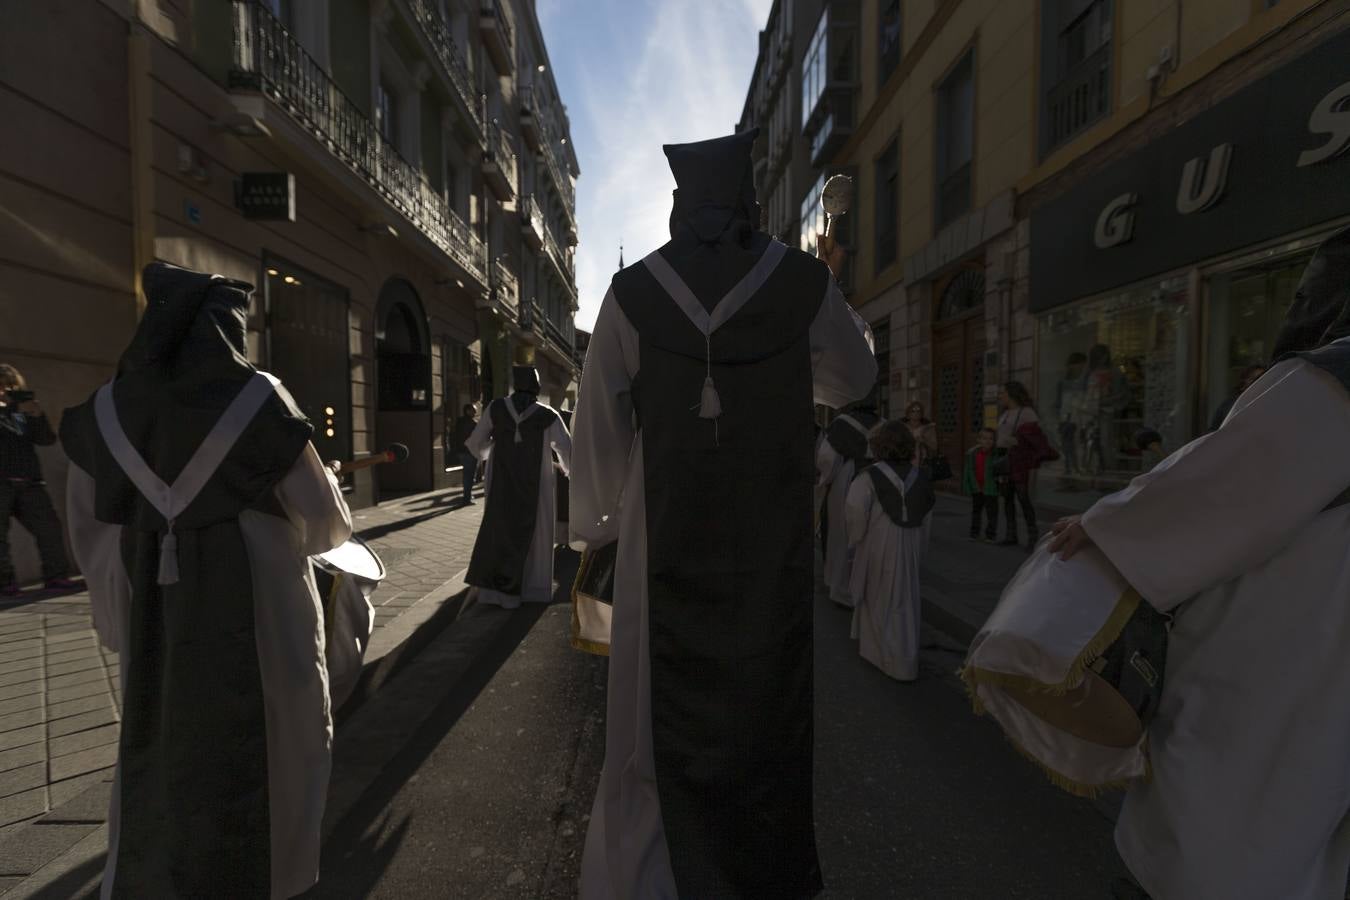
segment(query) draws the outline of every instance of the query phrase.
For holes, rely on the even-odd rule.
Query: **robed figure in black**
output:
[[[833,602],[841,607],[854,608],[857,600],[851,590],[850,550],[844,524],[846,516],[846,499],[855,475],[865,467],[871,458],[868,435],[881,420],[876,411],[876,391],[875,386],[866,396],[832,419],[816,452],[817,485],[824,493],[827,522],[840,526],[827,529],[824,551],[824,581]]]
[[[88,582],[94,624],[103,644],[120,655],[123,703],[118,762],[109,815],[109,846],[102,897],[287,898],[306,891],[318,877],[320,827],[328,783],[332,731],[322,613],[308,556],[330,550],[350,537],[351,519],[335,478],[310,443],[311,426],[279,382],[249,365],[246,338],[249,285],[155,263],[142,276],[149,305],[112,381],[62,417],[61,441],[72,462],[66,491],[72,546]]]
[[[876,365],[865,324],[851,311],[825,264],[758,231],[748,134],[664,148],[677,182],[669,243],[616,275],[599,311],[582,378],[575,417],[570,529],[577,550],[618,541],[612,625],[605,762],[586,841],[581,894],[585,900],[811,897],[821,889],[812,812],[813,401],[839,407],[864,395],[875,380]]]
[[[513,366],[513,394],[490,402],[466,445],[472,455],[487,462],[486,506],[466,578],[478,601],[515,609],[523,602],[549,603],[552,599],[556,493],[555,454],[562,474],[568,473],[572,444],[568,430],[557,412],[538,400],[540,385],[538,373],[530,364]]]

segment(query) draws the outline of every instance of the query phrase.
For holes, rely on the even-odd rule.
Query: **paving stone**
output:
[[[9,731],[25,728],[45,722],[46,711],[39,705],[31,709],[0,715],[0,738]]]
[[[30,646],[18,647],[7,647],[0,654],[0,658],[8,662],[13,662],[30,659],[42,659],[45,654],[40,642],[33,641]]]
[[[7,700],[0,700],[0,719],[11,713],[43,707],[44,696],[40,694],[31,694]]]
[[[102,708],[61,718],[47,723],[48,734],[54,738],[106,725],[117,723],[120,718],[110,704]]]
[[[106,820],[114,770],[113,766],[60,781],[49,786],[51,811],[46,818],[53,821],[76,821],[101,822]]]
[[[100,665],[96,668],[63,674],[48,673],[46,682],[48,690],[96,682],[107,684],[107,677],[104,668]]]
[[[98,681],[74,685],[69,687],[51,688],[47,690],[48,705],[69,700],[73,700],[96,695],[106,695],[111,689],[106,679],[99,679]]]
[[[0,732],[0,752],[45,741],[46,737],[46,726],[40,723],[26,727]]]
[[[48,753],[53,759],[84,750],[116,742],[119,734],[119,725],[110,724],[54,738],[48,741]]]
[[[55,720],[68,716],[97,710],[113,708],[111,699],[107,693],[59,702],[47,704],[47,712],[49,720]]]
[[[43,667],[44,663],[42,655],[19,659],[11,659],[0,653],[0,673],[10,673]]]
[[[98,824],[49,824],[39,821],[13,835],[0,846],[0,875],[29,875],[71,848],[96,828]]]
[[[47,770],[47,765],[45,761],[35,763],[0,773],[0,797],[6,797],[35,788],[41,788],[45,790]]]
[[[107,825],[96,827],[72,847],[4,893],[4,900],[53,900],[57,896],[74,900],[90,900],[97,897],[97,891],[102,878],[107,852]],[[58,885],[60,893],[55,895],[51,889]]]
[[[52,758],[49,763],[52,781],[57,781],[107,768],[116,764],[118,744],[114,742],[59,757]]]
[[[0,773],[11,771],[47,759],[46,746],[41,742],[0,751]]]
[[[5,796],[0,796],[0,825],[9,825],[39,816],[48,811],[46,786],[39,786]]]
[[[0,687],[0,701],[8,700],[33,694],[43,694],[45,687],[45,682],[40,678],[30,678],[25,681]]]
[[[46,674],[40,666],[37,667],[15,672],[0,674],[0,689],[13,685],[20,684],[29,681],[43,679]]]
[[[56,664],[76,660],[95,659],[100,658],[99,651],[93,646],[74,650],[65,650],[48,653],[46,657],[49,664]]]

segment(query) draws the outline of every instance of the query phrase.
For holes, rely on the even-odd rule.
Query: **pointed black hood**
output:
[[[755,198],[751,151],[759,129],[753,129],[739,134],[693,143],[667,145],[663,148],[676,182],[671,224],[672,238],[685,228],[702,243],[718,243],[731,230],[733,239],[738,239],[741,231],[750,232],[758,223],[758,205]]]

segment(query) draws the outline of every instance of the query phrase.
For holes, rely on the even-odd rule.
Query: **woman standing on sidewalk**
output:
[[[1032,473],[1051,452],[1040,428],[1038,415],[1029,392],[1019,381],[1008,381],[1000,392],[999,399],[1004,410],[998,419],[997,446],[1005,452],[1000,473],[1006,532],[1002,545],[1015,546],[1019,544],[1015,505],[1020,505],[1027,529],[1026,548],[1034,549],[1038,536],[1036,512],[1030,497],[1030,481]]]
[[[914,438],[915,448],[912,462],[916,465],[924,465],[938,450],[936,425],[926,417],[923,404],[917,400],[907,407],[904,421]]]

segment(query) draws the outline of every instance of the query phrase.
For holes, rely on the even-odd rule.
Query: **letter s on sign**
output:
[[[1303,167],[1320,163],[1336,156],[1350,146],[1350,98],[1350,82],[1345,82],[1326,95],[1317,104],[1309,118],[1309,130],[1315,134],[1325,133],[1331,135],[1330,139],[1321,147],[1301,153],[1296,166]]]
[[[1126,193],[1115,198],[1103,208],[1097,220],[1094,235],[1094,243],[1098,249],[1106,249],[1129,241],[1132,235],[1134,220],[1133,206],[1138,198],[1135,193]]]

